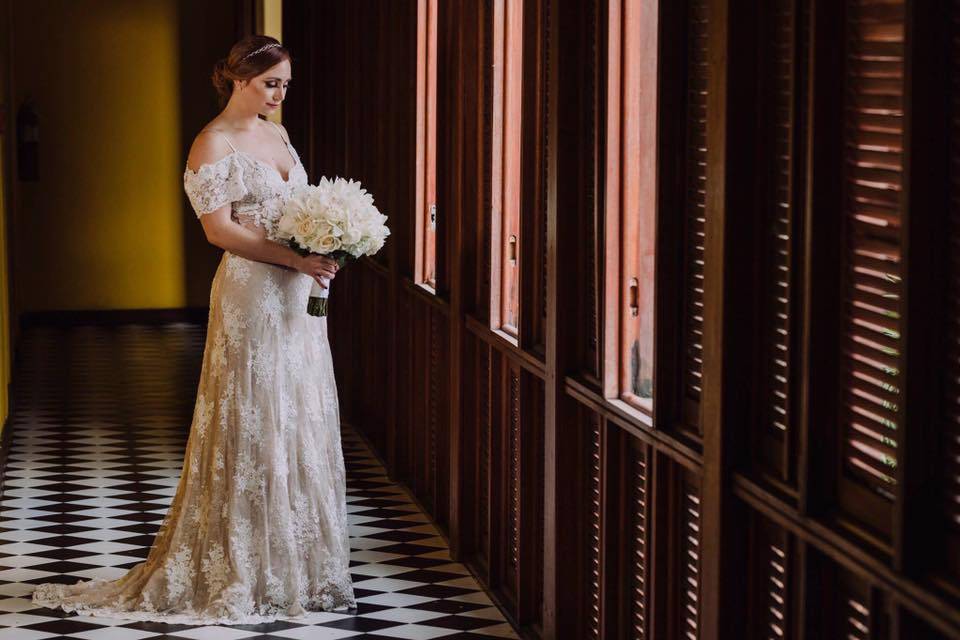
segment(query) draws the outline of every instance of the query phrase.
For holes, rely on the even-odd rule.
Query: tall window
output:
[[[652,411],[653,401],[654,308],[657,117],[657,36],[658,14],[656,3],[611,2],[609,51],[606,216],[606,313],[604,390],[607,397],[618,398],[641,410]]]
[[[436,290],[436,230],[437,218],[436,195],[436,155],[437,61],[437,0],[419,0],[418,7],[417,126],[418,149],[417,176],[417,199],[418,223],[416,231],[416,263],[415,282]]]
[[[492,328],[501,330],[516,340],[519,332],[520,272],[520,193],[522,34],[523,7],[521,0],[497,0],[494,4],[493,47],[492,186],[491,247],[492,259],[490,319]]]

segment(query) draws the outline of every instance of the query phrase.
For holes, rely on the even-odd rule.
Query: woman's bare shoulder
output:
[[[214,126],[208,125],[197,134],[188,153],[187,167],[196,172],[201,165],[212,164],[222,159],[232,151],[223,134]]]

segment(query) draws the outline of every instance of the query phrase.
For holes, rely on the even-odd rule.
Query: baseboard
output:
[[[20,328],[43,326],[65,327],[87,325],[158,324],[177,322],[206,323],[209,311],[208,307],[183,307],[181,308],[132,309],[76,310],[53,310],[24,312],[20,313]]]
[[[13,383],[8,383],[8,413],[3,422],[2,429],[0,432],[0,498],[2,498],[5,492],[6,467],[9,453],[12,443],[14,426],[12,423],[16,408],[15,403],[16,401],[13,390]]]

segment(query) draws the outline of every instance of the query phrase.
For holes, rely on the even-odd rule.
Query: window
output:
[[[658,65],[657,46],[658,14],[655,3],[612,2],[610,6],[610,34],[608,106],[606,212],[606,295],[607,323],[605,335],[606,368],[604,372],[605,396],[618,398],[640,409],[652,411],[654,334],[655,229],[657,182],[657,89]]]
[[[418,4],[417,125],[418,155],[416,180],[418,223],[416,231],[415,282],[436,290],[436,232],[437,218],[436,195],[436,128],[437,94],[437,0],[420,0]]]
[[[492,329],[499,329],[516,340],[519,332],[520,275],[520,199],[522,36],[523,6],[521,0],[499,0],[494,4],[493,29],[493,73],[492,156],[491,276],[491,297],[490,320]]]

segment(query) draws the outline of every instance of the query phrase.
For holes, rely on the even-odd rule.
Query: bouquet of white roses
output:
[[[362,188],[359,182],[338,177],[332,180],[323,177],[317,185],[306,185],[296,190],[284,203],[278,223],[278,237],[287,241],[292,248],[302,255],[313,253],[322,254],[332,258],[342,267],[348,258],[374,254],[381,249],[390,230],[384,224],[388,216],[382,215],[374,205],[372,195]],[[327,301],[329,290],[314,282],[307,305],[307,312],[314,316],[327,316]]]

